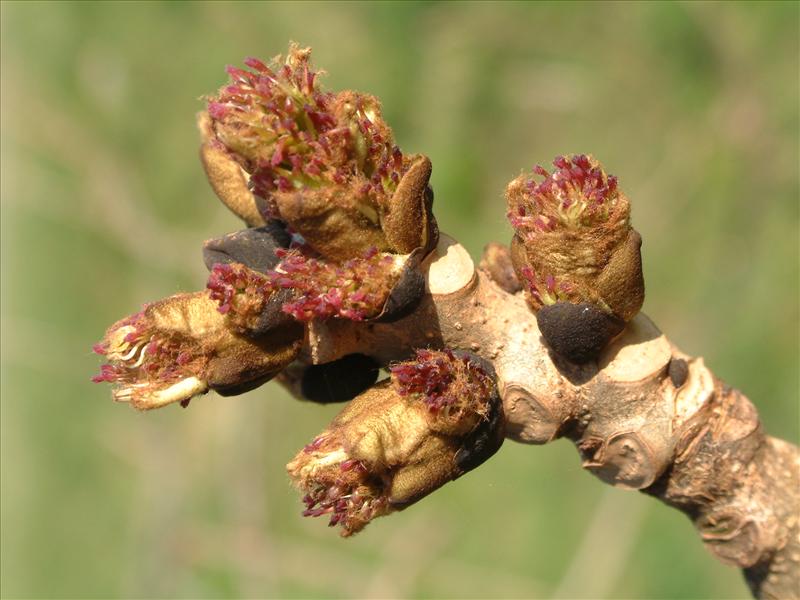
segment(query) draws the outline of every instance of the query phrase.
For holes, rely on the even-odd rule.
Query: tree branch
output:
[[[585,468],[610,485],[645,492],[688,514],[705,544],[720,560],[742,568],[754,594],[765,599],[800,596],[800,450],[762,433],[756,409],[743,395],[719,381],[700,360],[681,353],[640,310],[645,298],[639,235],[630,225],[630,201],[595,158],[582,154],[555,157],[551,172],[539,166],[511,181],[506,188],[507,215],[515,233],[509,248],[490,244],[478,269],[461,245],[440,233],[432,210],[431,161],[423,155],[404,154],[396,145],[375,97],[351,91],[330,94],[318,88],[308,49],[292,44],[286,57],[269,64],[246,58],[247,70],[228,67],[231,82],[210,99],[200,119],[203,165],[216,194],[251,228],[205,243],[204,260],[211,271],[206,291],[171,296],[115,323],[94,350],[108,358],[95,381],[113,383],[112,396],[143,410],[189,400],[212,389],[225,396],[246,392],[275,377],[296,395],[320,402],[350,401],[325,430],[301,450],[286,468],[302,493],[306,516],[328,516],[344,537],[358,532],[373,519],[406,507],[490,458],[506,438],[537,445],[563,437],[574,441]],[[392,377],[376,383],[380,366],[389,367]]]
[[[469,350],[494,363],[505,413],[507,437],[521,443],[543,444],[565,436],[574,442],[583,460],[582,466],[610,485],[643,491],[684,512],[693,521],[703,542],[719,560],[741,568],[755,596],[762,598],[796,597],[800,586],[800,524],[797,517],[800,500],[800,450],[792,445],[763,433],[755,407],[744,395],[717,379],[700,358],[686,356],[644,315],[639,313],[595,361],[579,366],[565,361],[543,343],[536,320],[521,293],[509,293],[483,268],[477,270],[464,248],[443,234],[436,250],[423,264],[427,292],[414,313],[392,323],[359,323],[340,319],[311,323],[303,352],[305,363],[326,363],[356,352],[370,355],[383,364],[407,358],[416,347],[446,347]]]

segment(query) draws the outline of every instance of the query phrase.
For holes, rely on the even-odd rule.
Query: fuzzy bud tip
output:
[[[556,157],[553,162],[554,169],[550,172],[538,164],[530,173],[523,175],[512,182],[507,191],[509,209],[508,218],[514,228],[525,237],[553,231],[562,227],[594,227],[606,221],[620,198],[617,177],[606,174],[599,162],[590,156],[579,154]]]

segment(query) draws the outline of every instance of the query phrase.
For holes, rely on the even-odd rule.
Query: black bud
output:
[[[379,364],[369,357],[362,354],[351,354],[332,362],[309,366],[303,374],[300,389],[301,395],[309,400],[323,404],[349,401],[373,385],[377,380],[379,373]]]
[[[280,222],[274,220],[261,227],[241,230],[215,239],[209,240],[204,243],[203,253],[204,263],[210,271],[215,264],[240,263],[257,272],[264,273],[274,268],[279,261],[275,254],[275,249],[289,247],[290,237]]]
[[[373,320],[378,322],[392,322],[408,315],[415,309],[425,292],[425,279],[423,275],[415,270],[405,270],[400,280],[391,291],[385,303],[380,315]]]
[[[409,258],[404,267],[400,278],[391,291],[380,314],[372,320],[378,322],[393,322],[408,315],[414,310],[425,293],[425,277],[418,269],[422,252],[415,251]]]
[[[502,407],[502,403],[497,395],[491,399],[491,408],[487,420],[482,421],[476,428],[466,436],[461,447],[456,453],[455,462],[462,474],[467,472],[477,467],[494,455],[500,448],[504,440],[504,421]]]
[[[221,396],[226,397],[239,395],[253,390],[266,383],[274,377],[278,373],[271,373],[271,374],[240,383],[226,385],[210,386],[212,390]]]
[[[496,453],[501,446],[505,438],[505,421],[503,413],[502,402],[495,386],[493,396],[489,399],[490,411],[485,420],[481,421],[477,427],[464,438],[461,448],[455,454],[455,462],[462,474],[476,468]],[[472,363],[482,368],[496,383],[496,373],[492,364],[488,361],[472,353],[456,349],[453,353],[459,358],[467,356]]]
[[[687,380],[689,371],[687,362],[685,360],[678,358],[672,358],[668,367],[668,374],[675,388],[680,388]]]
[[[540,331],[547,345],[560,356],[574,363],[580,364],[595,359],[612,338],[623,330],[625,322],[607,313],[590,303],[573,304],[566,302],[559,302],[542,308],[536,314]]]

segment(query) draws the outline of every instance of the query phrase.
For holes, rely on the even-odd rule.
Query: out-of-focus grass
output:
[[[552,597],[732,598],[748,595],[738,573],[707,555],[686,518],[644,496],[610,489],[581,471],[576,451],[565,441],[541,448],[509,444],[489,463],[404,513],[375,523],[353,540],[341,541],[319,521],[300,519],[298,498],[288,485],[283,465],[337,410],[293,402],[274,384],[233,400],[207,396],[184,411],[175,407],[143,416],[111,403],[107,388],[88,383],[99,362],[88,350],[107,325],[150,300],[204,285],[199,243],[240,226],[214,199],[198,167],[193,119],[201,96],[224,82],[224,64],[282,52],[291,38],[312,46],[332,88],[352,87],[378,95],[404,149],[428,153],[433,160],[439,222],[477,255],[486,241],[509,239],[501,190],[520,170],[564,152],[592,152],[617,175],[634,203],[634,223],[643,235],[648,294],[645,309],[684,350],[703,355],[715,371],[754,399],[768,432],[798,441],[798,4],[781,4],[502,4],[2,3],[2,596],[11,597]]]

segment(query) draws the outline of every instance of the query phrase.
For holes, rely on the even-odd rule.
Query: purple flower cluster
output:
[[[299,252],[279,250],[282,261],[277,269],[270,273],[271,282],[279,288],[293,290],[297,295],[293,301],[283,304],[283,311],[300,321],[321,320],[337,317],[358,321],[375,316],[380,313],[391,289],[398,279],[400,272],[392,255],[379,253],[374,247],[362,257],[353,259],[337,264],[314,258],[310,258]]]
[[[580,154],[569,157],[559,156],[553,162],[554,169],[551,173],[538,164],[533,170],[533,174],[526,176],[521,192],[510,197],[508,217],[514,229],[527,237],[554,230],[562,226],[595,226],[605,221],[619,194],[617,178],[612,175],[607,175],[598,162],[589,156]],[[540,176],[544,180],[537,182],[535,176]]]
[[[213,268],[207,284],[211,298],[219,304],[219,311],[240,321],[256,316],[272,293],[284,289],[293,290],[293,298],[282,305],[282,310],[299,321],[323,320],[335,317],[358,321],[375,316],[380,313],[393,286],[399,278],[400,270],[392,254],[382,254],[373,248],[362,257],[349,260],[339,264],[312,257],[297,249],[275,251],[281,260],[277,267],[263,275],[237,264],[217,264]]]
[[[355,188],[350,191],[377,207],[385,204],[404,172],[404,156],[393,141],[391,131],[381,119],[379,102],[372,96],[350,92],[334,94],[322,91],[317,83],[318,73],[312,70],[309,50],[292,46],[284,62],[278,57],[269,65],[253,58],[244,61],[251,70],[227,67],[231,82],[207,103],[216,137],[250,175],[250,184],[256,194],[268,200],[273,193],[320,187],[327,184]],[[271,216],[279,218],[276,207],[270,203]]]
[[[490,396],[493,385],[492,379],[486,371],[467,356],[456,356],[450,349],[436,350],[421,349],[416,351],[415,360],[395,364],[390,367],[392,382],[400,396],[416,396],[424,402],[433,415],[445,414],[459,418],[467,411],[484,412],[485,402]]]
[[[148,326],[149,322],[143,311],[116,323],[108,332],[103,342],[94,345],[93,349],[95,353],[106,356],[109,362],[101,366],[101,373],[91,378],[94,383],[106,382],[134,386],[145,381],[166,384],[173,383],[185,377],[196,374],[201,366],[197,362],[202,361],[202,357],[197,357],[182,343],[180,339],[158,334]]]
[[[526,266],[521,269],[521,274],[526,288],[534,299],[540,304],[547,305],[562,301],[574,301],[579,302],[581,298],[577,291],[576,286],[567,281],[556,279],[552,274],[542,275],[529,266]]]

